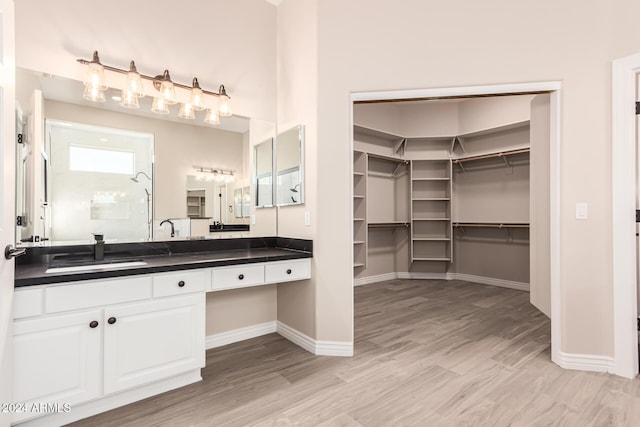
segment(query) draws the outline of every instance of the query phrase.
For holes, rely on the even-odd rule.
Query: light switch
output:
[[[310,226],[311,224],[311,219],[310,212],[306,211],[304,215],[304,220],[305,226]]]
[[[576,203],[576,219],[581,220],[586,220],[588,217],[588,204],[583,202],[579,202],[581,203]]]
[[[257,215],[253,214],[251,216],[251,225],[256,225],[256,216]]]

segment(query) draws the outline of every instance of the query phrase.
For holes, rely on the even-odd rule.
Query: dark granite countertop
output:
[[[15,286],[18,287],[144,274],[202,268],[296,259],[312,257],[312,240],[270,237],[264,238],[228,239],[111,244],[105,245],[105,261],[91,261],[93,246],[88,245],[29,248],[26,255],[17,259],[15,274]],[[109,269],[46,273],[47,268],[58,267],[70,267],[91,264],[113,264],[133,261],[144,261],[146,265],[109,267]]]

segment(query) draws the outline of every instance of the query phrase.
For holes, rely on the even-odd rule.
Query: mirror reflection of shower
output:
[[[147,231],[148,235],[147,238],[151,241],[152,235],[152,227],[151,204],[151,194],[145,186],[144,190],[146,194],[147,218]],[[139,177],[142,176],[146,178],[152,183],[152,178],[143,171],[139,171],[135,176],[130,178],[134,183],[140,183]]]

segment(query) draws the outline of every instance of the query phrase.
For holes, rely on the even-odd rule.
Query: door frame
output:
[[[560,223],[560,155],[561,151],[560,128],[560,119],[561,81],[538,82],[456,87],[383,91],[355,92],[350,93],[350,129],[353,129],[353,103],[359,101],[394,100],[428,98],[473,96],[548,92],[550,96],[550,150],[549,154],[550,166],[550,276],[551,310],[551,360],[560,366],[564,366],[561,349],[562,337],[562,305],[560,252],[561,246]],[[353,170],[353,158],[354,140],[352,130],[350,136],[350,170],[352,176]],[[351,259],[353,259],[353,245],[350,245]],[[353,217],[353,202],[351,206],[351,217]],[[352,274],[352,288],[355,282]],[[353,223],[351,233],[353,237]]]
[[[636,186],[636,118],[634,107],[636,100],[636,79],[640,71],[640,53],[612,61],[612,224],[613,307],[614,374],[633,379],[638,373],[637,300],[637,253],[635,232]]]

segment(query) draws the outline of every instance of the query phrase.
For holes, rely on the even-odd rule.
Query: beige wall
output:
[[[479,2],[407,0],[401,4],[385,2],[324,0],[318,3],[318,70],[318,138],[322,143],[318,158],[318,205],[332,207],[318,212],[318,223],[331,224],[323,233],[323,238],[331,242],[332,276],[318,285],[335,301],[347,301],[351,291],[348,284],[351,273],[349,253],[349,187],[341,184],[349,181],[349,93],[361,91],[448,87],[557,80],[562,82],[561,131],[561,288],[563,307],[561,351],[582,354],[612,355],[611,178],[611,92],[610,69],[612,60],[638,51],[635,20],[640,14],[640,3],[624,0],[585,2],[574,0],[560,2],[545,0],[533,4],[493,0]],[[350,321],[327,323],[327,334],[339,339],[350,327]],[[316,308],[322,312],[332,310],[346,316],[351,309],[320,298]],[[585,221],[575,221],[574,214],[576,201],[588,201],[590,218]],[[315,256],[321,258],[325,249],[320,243]]]
[[[276,312],[277,294],[275,284],[248,289],[242,289],[214,292],[208,292],[206,300],[207,311],[206,320],[206,336],[276,320]]]

